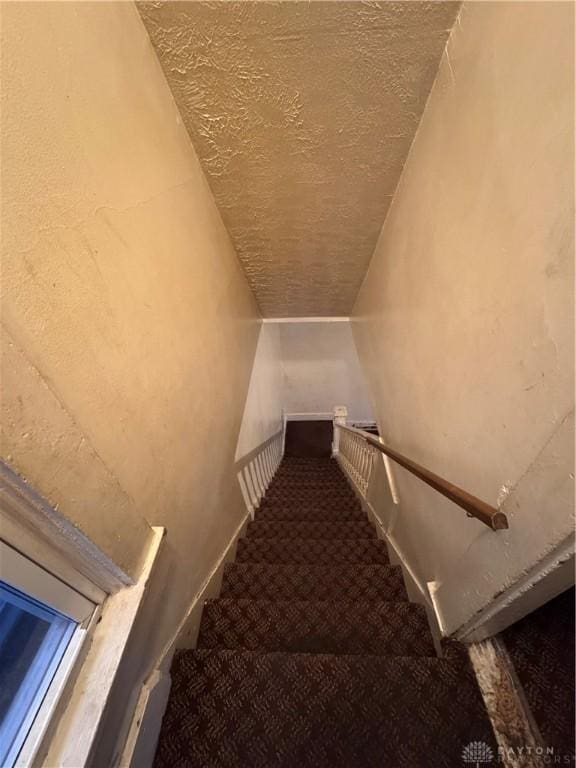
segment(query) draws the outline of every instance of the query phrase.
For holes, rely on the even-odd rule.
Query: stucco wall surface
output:
[[[282,367],[279,326],[274,324],[262,324],[260,330],[240,432],[236,449],[236,461],[245,456],[279,431],[283,426],[282,415],[283,404],[282,399]]]
[[[433,580],[443,583],[447,628],[453,629],[481,608],[573,530],[573,441],[564,437],[574,406],[573,366],[574,86],[574,4],[547,2],[465,4],[453,30],[402,177],[355,306],[353,329],[385,439],[400,451],[492,504],[508,497],[509,532],[491,532],[399,468],[395,469],[401,502],[391,533],[422,583]]]
[[[163,644],[239,523],[244,507],[232,468],[257,338],[259,322],[256,306],[137,10],[132,3],[3,3],[2,60],[3,343],[2,456],[127,571],[136,575],[151,523],[168,527],[163,556],[166,584],[147,648],[151,655]]]
[[[248,0],[225,2],[155,2],[140,2],[138,6],[264,317],[348,316],[373,251],[421,115],[460,2],[255,2]]]
[[[365,380],[360,365],[349,322],[279,323],[283,378],[283,402],[286,413],[331,413],[335,405],[347,405],[350,419],[373,420],[373,411]]]

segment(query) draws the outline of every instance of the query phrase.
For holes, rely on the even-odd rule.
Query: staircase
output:
[[[423,606],[408,602],[401,569],[390,565],[385,543],[378,539],[335,460],[285,457],[261,506],[238,547],[236,561],[226,567],[220,598],[208,602],[204,608],[197,650],[178,652],[172,667],[172,689],[161,732],[155,762],[156,768],[242,766],[249,768],[277,766],[415,768],[474,765],[471,756],[486,757],[488,746],[497,756],[492,731],[464,649],[451,643],[445,646],[442,658],[437,657]],[[463,749],[471,742],[484,742],[482,755],[470,748],[463,758]]]

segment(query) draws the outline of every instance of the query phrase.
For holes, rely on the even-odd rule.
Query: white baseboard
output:
[[[372,523],[376,526],[378,537],[384,539],[392,550],[398,564],[402,566],[403,570],[417,590],[426,604],[432,606],[432,602],[426,586],[422,584],[415,574],[409,563],[392,535],[388,533],[376,510],[369,500],[365,498],[351,476],[347,472],[338,455],[336,455],[336,459]]]
[[[375,525],[378,537],[386,542],[389,552],[391,562],[401,567],[408,595],[411,601],[419,603],[425,606],[434,639],[438,652],[440,649],[439,642],[443,634],[441,620],[433,596],[430,592],[427,584],[422,583],[415,573],[406,557],[394,538],[387,530],[377,511],[371,502],[365,498],[351,476],[346,471],[345,467],[336,453],[335,457],[342,470],[359,500],[370,521]]]
[[[292,413],[285,413],[285,417],[286,421],[332,421],[334,417],[333,412],[318,412],[314,413],[308,412],[306,413],[294,412]]]
[[[173,655],[176,649],[194,649],[196,645],[202,612],[205,601],[218,595],[220,591],[224,568],[226,564],[234,560],[238,539],[242,537],[251,518],[251,514],[247,511],[241,522],[236,529],[222,553],[206,579],[192,601],[184,617],[178,626],[171,640],[165,648],[160,657],[158,668],[162,671],[169,671]]]
[[[418,602],[425,604],[431,608],[434,608],[433,601],[431,598],[427,585],[423,584],[415,574],[411,566],[405,556],[403,552],[399,547],[394,537],[388,534],[385,539],[392,550],[403,570],[405,576],[417,593],[419,598]]]
[[[153,764],[163,716],[167,703],[171,685],[171,680],[168,674],[155,670],[150,677],[142,687],[133,716],[128,735],[119,764],[119,768],[150,768]]]
[[[320,317],[315,316],[311,317],[279,317],[263,318],[261,323],[270,324],[274,323],[278,324],[311,323],[325,323],[346,322],[350,322],[350,317],[346,316],[326,316]]]
[[[233,534],[224,550],[196,595],[170,641],[165,647],[154,670],[142,686],[131,723],[118,768],[148,768],[152,766],[163,715],[167,704],[171,683],[169,671],[174,653],[178,649],[194,649],[196,645],[203,608],[206,600],[219,595],[225,565],[235,558],[237,542],[244,533],[251,517],[248,511]]]

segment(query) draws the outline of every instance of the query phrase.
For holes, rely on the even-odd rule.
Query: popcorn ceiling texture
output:
[[[375,246],[460,2],[149,2],[138,6],[237,252],[264,316],[323,316],[349,314]]]

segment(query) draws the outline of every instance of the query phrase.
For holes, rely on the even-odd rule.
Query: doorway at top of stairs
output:
[[[330,458],[333,434],[333,425],[331,420],[316,420],[312,421],[288,421],[286,426],[285,457],[310,458]]]

